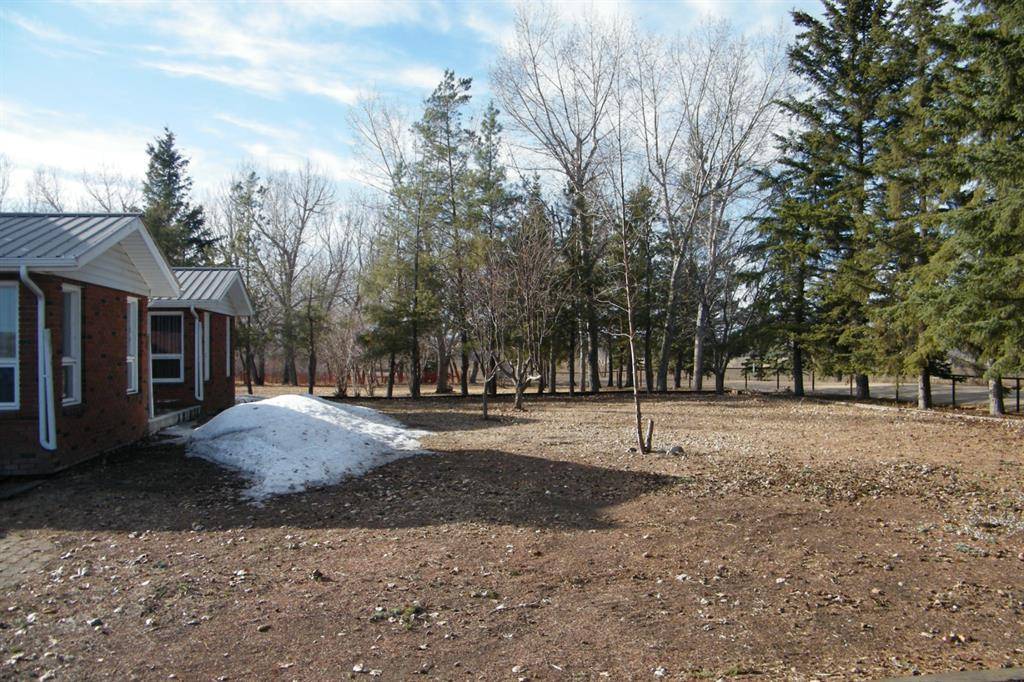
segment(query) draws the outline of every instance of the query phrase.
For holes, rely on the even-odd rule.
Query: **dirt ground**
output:
[[[453,399],[372,403],[408,424],[434,432],[423,443],[435,453],[394,462],[359,480],[272,500],[257,508],[239,500],[244,483],[231,473],[184,455],[181,446],[135,448],[59,475],[33,491],[0,503],[0,562],[12,546],[31,559],[0,587],[0,678],[95,679],[403,679],[421,675],[442,679],[861,679],[1024,664],[1024,435],[1021,425],[773,398],[681,396],[662,397],[646,406],[656,423],[654,455],[630,452],[630,402],[623,397],[533,400],[522,414],[499,402],[495,421],[479,421],[476,404]]]

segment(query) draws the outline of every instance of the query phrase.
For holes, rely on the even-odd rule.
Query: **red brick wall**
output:
[[[184,378],[182,382],[170,383],[155,383],[154,388],[154,397],[157,410],[201,404],[203,414],[209,416],[233,405],[235,394],[233,370],[229,376],[225,368],[227,361],[225,343],[225,330],[227,325],[233,325],[233,317],[210,311],[211,372],[204,384],[204,398],[201,402],[195,399],[194,371],[195,347],[195,321],[189,309],[169,309],[161,308],[158,312],[183,312],[184,354]],[[204,311],[198,308],[196,311],[202,320]],[[235,335],[232,327],[232,345]]]
[[[0,474],[31,474],[46,473],[67,467],[108,450],[132,443],[146,435],[148,422],[148,327],[145,323],[147,298],[139,296],[139,389],[137,393],[127,395],[127,293],[58,277],[33,274],[31,278],[43,290],[46,301],[46,323],[52,338],[57,450],[51,452],[40,448],[38,434],[38,396],[37,373],[36,296],[23,284],[19,284],[19,372],[20,406],[17,411],[0,411]],[[79,405],[62,406],[61,338],[63,317],[61,287],[66,282],[81,286],[82,399]],[[17,279],[4,274],[3,279]]]

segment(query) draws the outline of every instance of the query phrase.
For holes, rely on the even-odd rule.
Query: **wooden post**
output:
[[[813,393],[815,390],[815,372],[812,368],[811,377],[811,385],[812,383],[811,389]]]
[[[1019,414],[1021,411],[1021,379],[1019,376],[1016,380],[1016,410]]]
[[[853,395],[853,376],[852,373],[849,377],[849,394],[851,398]]]
[[[776,391],[778,392],[780,388],[780,371],[778,367],[777,366],[776,373]]]
[[[896,377],[895,396],[895,400],[897,404],[899,401],[900,377],[897,373]]]
[[[952,406],[956,408],[956,391],[955,387],[956,383],[956,375],[951,375],[952,402]]]
[[[745,367],[743,371],[744,381],[744,389],[747,390],[748,388],[748,371]],[[1019,410],[1019,379],[1018,381],[1018,412]]]

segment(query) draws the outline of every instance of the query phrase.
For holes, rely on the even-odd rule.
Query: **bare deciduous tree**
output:
[[[0,153],[0,210],[4,210],[7,196],[10,187],[11,177],[13,169],[12,165],[8,157],[4,154]]]
[[[26,189],[28,210],[34,212],[64,212],[66,201],[64,187],[56,169],[44,167],[38,167],[34,172],[32,178],[28,181]]]
[[[109,213],[138,211],[142,201],[140,182],[106,168],[102,168],[97,171],[82,173],[81,180],[86,192],[99,209]]]
[[[335,204],[335,191],[330,182],[307,164],[296,173],[285,172],[274,174],[269,178],[265,204],[266,220],[256,226],[261,242],[261,255],[256,264],[278,311],[277,323],[284,364],[283,382],[298,386],[298,375],[296,369],[296,353],[300,332],[300,321],[298,313],[302,298],[300,282],[313,262],[309,247],[317,232],[324,230],[331,220],[331,212]]]
[[[551,160],[567,181],[580,287],[589,348],[588,355],[591,391],[599,388],[598,352],[600,329],[595,303],[595,266],[599,257],[594,238],[594,220],[586,199],[597,177],[606,132],[605,121],[614,82],[623,60],[623,37],[620,29],[591,16],[578,23],[568,24],[561,20],[552,6],[522,6],[517,14],[515,40],[500,56],[492,72],[492,80],[500,102],[517,127],[532,140],[532,149]]]
[[[670,262],[664,331],[659,355],[657,389],[666,391],[671,352],[677,334],[685,264],[692,254],[695,231],[703,223],[705,233],[717,230],[720,223],[713,216],[727,215],[741,203],[755,177],[756,169],[764,165],[781,113],[777,103],[788,84],[783,50],[776,44],[751,44],[724,22],[704,25],[692,36],[667,43],[652,37],[635,40],[631,64],[648,178],[655,188],[670,250]],[[707,303],[698,296],[698,317],[694,356],[702,365]],[[702,375],[697,369],[695,379],[699,389]]]

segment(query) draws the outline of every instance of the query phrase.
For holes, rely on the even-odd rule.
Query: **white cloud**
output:
[[[402,51],[380,49],[359,30],[392,24],[413,25],[444,33],[451,25],[447,9],[439,3],[407,1],[383,2],[358,1],[335,3],[263,3],[251,6],[184,2],[167,5],[131,5],[123,13],[120,6],[89,6],[110,24],[144,25],[158,36],[145,45],[129,47],[137,54],[141,65],[175,77],[204,79],[266,97],[281,98],[293,92],[327,98],[346,105],[356,102],[369,73],[383,89],[434,87],[441,70],[430,66],[406,66],[410,60]]]
[[[103,50],[94,43],[66,33],[60,30],[12,12],[5,12],[0,18],[13,24],[23,31],[37,39],[64,48],[96,54],[104,54]]]
[[[13,168],[10,198],[16,200],[24,194],[26,184],[35,169],[41,166],[54,169],[60,179],[72,207],[85,199],[85,192],[80,180],[83,172],[108,168],[126,176],[139,177],[144,173],[147,161],[146,146],[148,135],[139,129],[128,127],[118,127],[99,129],[82,126],[81,122],[46,110],[25,108],[9,101],[0,101],[0,149],[11,161]]]
[[[400,69],[393,75],[393,82],[400,85],[432,91],[436,87],[443,77],[443,70],[429,66],[413,66]]]
[[[248,156],[260,165],[272,170],[282,170],[297,171],[303,168],[308,161],[316,171],[322,173],[336,182],[342,183],[357,182],[363,177],[362,164],[355,158],[341,156],[331,151],[315,147],[302,147],[290,146],[286,149],[275,147],[262,143],[246,143],[241,146]]]
[[[216,113],[214,118],[237,128],[266,137],[280,140],[295,139],[296,133],[292,130],[288,129],[234,116],[226,113]]]
[[[497,46],[505,46],[510,44],[515,36],[515,28],[511,19],[504,21],[495,18],[494,12],[482,12],[478,6],[470,6],[462,21],[465,26],[478,34],[482,40]]]
[[[437,2],[424,2],[392,0],[388,3],[377,0],[349,0],[345,2],[309,2],[292,4],[288,8],[307,21],[329,21],[356,28],[375,27],[398,24],[422,24],[434,22],[438,27],[447,25],[447,18],[442,5]]]

